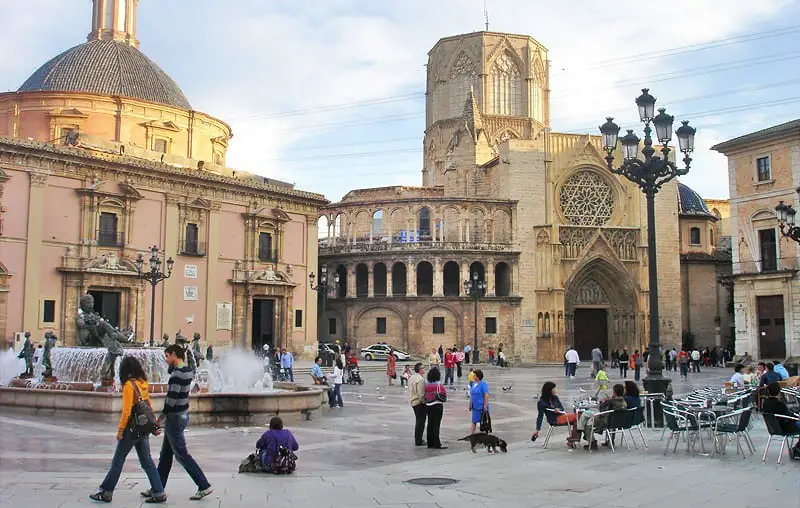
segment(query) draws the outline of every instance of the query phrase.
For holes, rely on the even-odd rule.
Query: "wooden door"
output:
[[[783,298],[780,294],[772,296],[761,296],[757,297],[757,307],[759,330],[759,358],[764,359],[778,359],[783,360],[786,356],[785,329],[785,324]]]
[[[591,362],[591,350],[598,346],[603,351],[604,357],[608,358],[608,333],[607,318],[608,314],[606,309],[575,309],[574,316],[574,346],[580,357],[581,361]]]

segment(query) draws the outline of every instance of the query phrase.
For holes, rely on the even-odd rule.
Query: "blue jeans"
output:
[[[189,417],[187,413],[167,414],[164,425],[164,438],[159,457],[158,472],[161,483],[165,488],[174,458],[183,467],[200,490],[210,489],[210,484],[200,467],[188,452],[185,441],[184,432],[189,422]]]
[[[453,384],[454,380],[454,370],[451,366],[450,368],[445,368],[445,379],[443,384],[446,385],[448,384],[448,378],[449,380],[451,385]]]
[[[329,403],[329,407],[333,408],[334,406],[338,405],[343,408],[343,402],[341,394],[341,384],[334,384],[332,389],[328,391]]]
[[[100,487],[102,491],[113,492],[118,482],[127,456],[134,447],[136,449],[140,464],[147,476],[151,487],[151,492],[155,495],[162,495],[165,491],[157,469],[151,456],[148,437],[137,439],[127,431],[123,435],[123,439],[117,441],[117,446],[112,461],[110,469],[107,474]]]

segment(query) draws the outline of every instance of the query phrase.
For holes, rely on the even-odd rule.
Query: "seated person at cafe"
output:
[[[315,385],[322,385],[327,384],[326,378],[321,369],[322,360],[320,356],[317,356],[311,370],[311,376],[313,381]]]
[[[617,384],[613,386],[613,396],[600,403],[597,411],[589,410],[585,410],[580,416],[577,423],[578,431],[578,435],[583,434],[584,439],[590,443],[593,449],[597,449],[597,443],[591,434],[598,433],[604,430],[607,422],[607,415],[595,417],[593,423],[590,421],[592,416],[600,412],[627,409],[627,403],[624,396],[625,388],[622,384]],[[589,449],[590,444],[583,447]]]
[[[784,401],[779,398],[781,387],[776,381],[767,386],[768,395],[762,399],[761,406],[763,413],[769,413],[777,415],[782,415],[796,418],[799,416],[790,411]],[[791,434],[800,431],[800,421],[796,421],[780,418],[778,420],[784,433]],[[791,457],[796,460],[800,460],[800,438],[791,451]]]
[[[781,380],[780,374],[776,373],[774,369],[774,363],[770,362],[766,364],[766,369],[765,373],[761,377],[760,382],[760,386],[768,386],[773,383],[776,383]]]
[[[549,425],[553,426],[560,425],[567,425],[574,426],[578,416],[574,413],[567,413],[557,394],[556,384],[550,381],[543,383],[541,394],[537,403],[538,414],[536,422],[536,428],[531,437],[531,442],[536,440],[542,427],[543,421],[546,417]],[[570,447],[574,447],[574,441],[580,439],[577,436],[577,430],[573,427],[571,435],[567,442]]]
[[[734,388],[741,389],[745,388],[745,383],[743,373],[742,375],[743,365],[741,364],[736,364],[734,368],[734,373],[729,381]]]
[[[280,449],[283,448],[289,452],[294,452],[298,450],[299,446],[294,436],[288,429],[284,429],[282,419],[278,416],[271,418],[269,425],[269,429],[257,441],[256,445],[263,470],[269,473],[283,474],[290,473],[294,470],[294,459],[285,460],[280,453]]]
[[[774,371],[780,376],[781,380],[785,380],[789,378],[789,373],[787,370],[779,361],[776,360],[773,362],[774,366]]]
[[[633,381],[625,381],[624,386],[624,398],[626,402],[628,408],[637,408],[641,406],[640,391],[637,384]]]

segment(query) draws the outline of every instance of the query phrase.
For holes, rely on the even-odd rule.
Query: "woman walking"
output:
[[[489,414],[489,406],[488,402],[489,396],[489,389],[488,384],[484,379],[484,375],[481,369],[475,369],[473,372],[475,380],[470,390],[470,396],[471,424],[470,433],[475,434],[476,426],[481,423],[484,412]]]
[[[333,389],[328,392],[329,396],[329,407],[333,408],[337,406],[341,408],[343,407],[343,402],[341,394],[341,386],[343,382],[344,367],[340,357],[336,359],[336,361],[332,375]]]
[[[117,435],[117,445],[110,468],[98,491],[88,497],[93,500],[111,503],[113,492],[119,480],[127,455],[135,448],[141,465],[148,478],[151,487],[150,495],[144,502],[149,503],[165,503],[167,498],[155,464],[150,453],[148,436],[138,437],[127,427],[134,407],[140,400],[146,401],[151,405],[147,380],[141,365],[138,360],[130,356],[124,356],[120,362],[119,375],[122,386],[122,412],[118,426]]]
[[[388,385],[391,386],[393,385],[393,379],[397,378],[396,369],[396,358],[394,354],[394,350],[390,348],[387,359],[387,369],[386,373],[388,378]]]
[[[430,369],[427,375],[427,381],[425,385],[425,392],[424,399],[426,407],[428,421],[427,424],[427,447],[435,449],[445,449],[448,447],[442,445],[440,439],[440,427],[443,416],[444,403],[447,399],[446,387],[440,384],[441,376],[440,369]]]
[[[618,364],[621,378],[627,378],[627,373],[629,366],[629,356],[626,347],[619,355],[618,360]]]

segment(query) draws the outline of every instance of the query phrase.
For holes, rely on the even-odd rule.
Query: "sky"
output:
[[[234,130],[227,161],[231,167],[295,183],[298,188],[321,193],[334,202],[354,188],[421,184],[426,54],[439,38],[484,29],[484,0],[235,0],[139,0],[138,33],[142,51],[161,66],[180,86],[194,108],[227,121]],[[726,157],[708,149],[717,142],[800,117],[800,0],[672,0],[660,8],[652,2],[568,0],[485,0],[491,31],[528,34],[549,49],[551,77],[551,125],[554,132],[597,133],[606,116],[614,116],[621,128],[633,128],[641,135],[634,99],[645,86],[677,120],[688,120],[698,129],[693,167],[682,180],[706,198],[728,197]],[[90,0],[0,0],[0,91],[16,90],[37,67],[63,50],[83,42],[90,29]]]

